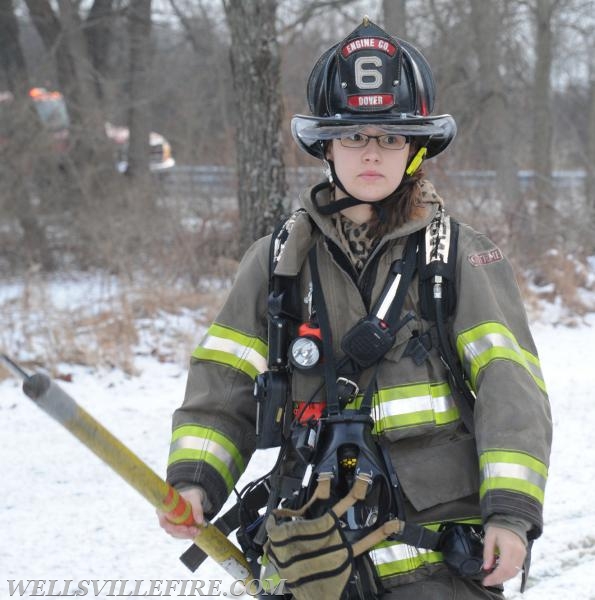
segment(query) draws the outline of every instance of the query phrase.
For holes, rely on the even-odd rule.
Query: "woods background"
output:
[[[97,272],[161,289],[209,292],[213,281],[229,281],[244,250],[295,204],[299,187],[322,178],[316,162],[298,150],[288,130],[292,114],[308,112],[304,85],[317,56],[356,26],[365,14],[391,32],[416,44],[429,59],[438,85],[436,111],[453,114],[460,130],[451,150],[425,166],[452,213],[493,237],[510,255],[527,290],[562,298],[577,311],[586,310],[575,290],[595,285],[587,262],[595,248],[595,0],[381,0],[358,1],[340,0],[0,0],[0,93],[10,92],[16,100],[0,129],[0,276],[6,281],[43,274]],[[63,93],[71,120],[68,149],[60,153],[33,110],[27,91],[38,86]],[[159,132],[170,141],[177,166],[158,173],[150,171],[149,131]],[[130,128],[127,171],[120,175],[103,125],[108,122]]]

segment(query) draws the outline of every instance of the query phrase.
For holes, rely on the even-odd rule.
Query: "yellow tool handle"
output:
[[[23,390],[38,406],[62,425],[133,487],[156,508],[164,512],[170,521],[180,524],[194,524],[191,507],[177,491],[161,478],[145,463],[126,446],[72,399],[69,395],[47,376],[38,373],[28,377],[23,371],[24,377]],[[251,572],[249,565],[241,551],[218,529],[207,522],[193,541],[203,552],[212,558],[237,580],[249,581]]]

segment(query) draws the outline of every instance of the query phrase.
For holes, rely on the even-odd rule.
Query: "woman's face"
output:
[[[410,144],[408,143],[400,150],[381,147],[376,139],[369,139],[367,146],[356,148],[343,146],[340,140],[334,139],[328,148],[327,158],[333,160],[337,175],[346,190],[354,197],[370,202],[379,201],[393,192],[400,184],[407,166]],[[382,130],[372,126],[363,128],[361,133],[371,136],[376,136],[386,134]],[[336,193],[337,199],[346,195],[337,188]]]

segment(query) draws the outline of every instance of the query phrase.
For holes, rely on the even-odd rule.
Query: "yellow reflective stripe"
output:
[[[452,394],[450,387],[447,383],[430,384],[430,389],[434,410],[435,420],[437,425],[442,425],[453,422],[459,419],[460,415]]]
[[[388,541],[383,541],[370,550],[370,555],[374,563],[379,576],[382,578],[393,577],[406,574],[429,564],[435,564],[443,561],[442,553],[434,550],[418,548],[400,542]],[[481,524],[481,518],[477,517],[473,517],[462,520],[457,520],[457,523],[477,524]],[[442,523],[432,523],[424,525],[424,527],[433,531],[437,531]]]
[[[480,493],[480,499],[490,490],[503,489],[524,494],[530,496],[539,502],[543,504],[546,481],[548,476],[548,470],[546,465],[532,456],[516,451],[497,449],[499,450],[487,450],[480,455],[480,474],[481,478]]]
[[[208,330],[199,345],[191,355],[195,358],[223,364],[245,373],[252,379],[267,369],[267,363],[268,347],[260,338],[247,335],[235,330],[215,323]]]
[[[225,481],[228,492],[231,492],[235,484],[245,469],[245,463],[239,451],[230,439],[214,429],[196,425],[182,425],[173,432],[168,463],[170,465],[182,461],[204,461],[215,469]]]
[[[447,383],[442,382],[437,384],[426,383],[414,384],[385,388],[374,394],[373,401],[376,433],[388,430],[406,427],[412,427],[430,423],[437,425],[442,425],[456,421],[459,417],[459,412],[453,399],[450,387]],[[356,398],[355,406],[359,408],[363,399],[361,395]]]
[[[500,359],[509,360],[522,366],[530,373],[536,384],[542,391],[546,391],[538,357],[526,350],[520,347],[514,335],[506,326],[496,322],[487,322],[461,333],[457,338],[457,352],[470,377],[471,386],[476,389],[477,378],[480,372],[493,361]]]

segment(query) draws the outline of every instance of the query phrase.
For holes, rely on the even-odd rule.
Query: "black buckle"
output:
[[[337,385],[337,399],[342,409],[348,404],[354,400],[359,392],[359,387],[355,382],[345,377],[338,377],[336,381]]]
[[[411,357],[417,366],[421,366],[427,358],[432,347],[432,339],[429,332],[426,332],[420,335],[413,335],[410,339],[405,349],[404,356]]]

